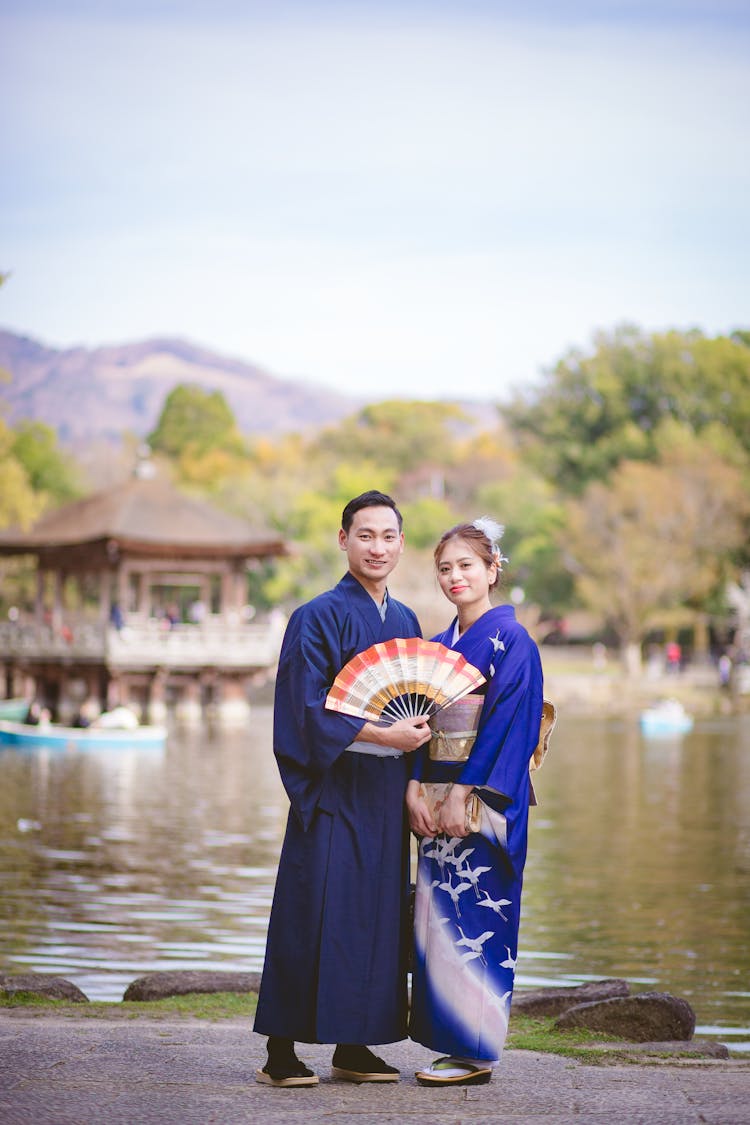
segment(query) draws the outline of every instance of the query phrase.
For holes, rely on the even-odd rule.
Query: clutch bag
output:
[[[453,783],[435,782],[422,782],[420,784],[420,794],[426,802],[433,822],[438,824],[438,814],[447,799]],[[483,806],[481,800],[476,792],[471,792],[468,796],[466,802],[466,816],[465,825],[468,832],[472,833],[479,832],[481,828]]]

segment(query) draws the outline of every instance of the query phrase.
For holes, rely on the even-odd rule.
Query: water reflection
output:
[[[540,782],[544,802],[533,818],[526,896],[524,971],[534,971],[535,961],[529,950],[551,948],[570,953],[568,973],[577,980],[622,975],[641,988],[665,989],[687,998],[697,1010],[699,1023],[740,1023],[747,1029],[750,1010],[747,993],[750,879],[750,736],[747,722],[728,721],[707,724],[681,739],[646,740],[634,724],[584,721],[566,723],[563,718],[555,750]]]
[[[130,980],[150,970],[212,967],[247,970],[260,968],[286,806],[270,749],[271,710],[255,708],[250,734],[225,734],[219,738],[171,735],[165,750],[0,752],[0,965],[7,969],[61,973],[95,999],[119,999]],[[519,970],[521,985],[572,983],[614,975],[628,978],[634,987],[664,989],[690,999],[702,1030],[719,1026],[750,1039],[750,994],[747,989],[750,888],[750,722],[730,718],[700,725],[681,739],[646,740],[634,722],[567,719],[562,716],[537,787],[541,803],[532,813]]]
[[[0,856],[4,886],[0,956],[8,967],[64,973],[93,998],[118,999],[134,976],[153,969],[219,967],[243,969],[261,966],[276,858],[285,817],[281,790],[270,752],[270,712],[258,710],[254,716],[252,743],[245,734],[214,741],[202,737],[171,738],[165,751],[123,750],[66,754],[48,750],[31,754],[3,751],[0,755]],[[18,819],[39,822],[41,828],[18,832]]]

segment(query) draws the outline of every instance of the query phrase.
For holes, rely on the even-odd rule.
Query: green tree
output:
[[[548,373],[542,385],[509,403],[502,411],[525,456],[548,479],[555,482],[564,492],[580,494],[591,480],[605,480],[622,460],[658,460],[661,424],[669,419],[679,422],[698,435],[717,423],[732,432],[745,450],[750,452],[750,351],[739,332],[732,337],[708,338],[698,331],[647,334],[633,326],[626,325],[595,335],[593,352],[571,351]]]
[[[15,427],[12,454],[24,468],[33,491],[45,494],[49,506],[60,505],[80,496],[83,491],[78,469],[71,456],[59,448],[55,430],[44,422],[24,421]]]
[[[369,461],[355,463],[339,462],[326,478],[324,486],[301,488],[294,496],[282,530],[292,541],[293,555],[289,560],[281,560],[265,587],[265,595],[271,603],[283,602],[289,605],[306,600],[338,580],[346,568],[346,562],[340,551],[337,538],[343,508],[350,498],[374,487],[386,492],[392,489],[395,478]]]
[[[567,520],[566,508],[551,485],[525,466],[518,465],[515,471],[504,479],[487,482],[477,489],[475,507],[477,514],[488,513],[506,527],[501,546],[508,560],[503,569],[503,585],[521,586],[526,600],[536,604],[544,614],[557,616],[565,612],[574,600],[574,580],[566,566],[558,543],[563,538]]]
[[[45,501],[44,495],[35,491],[24,466],[15,455],[14,450],[16,435],[0,417],[0,528],[16,525],[26,529],[36,520],[43,510]]]
[[[407,545],[410,549],[433,548],[444,531],[457,521],[454,510],[443,500],[428,496],[409,501],[399,506],[404,518]]]
[[[232,411],[220,390],[209,392],[199,386],[191,384],[180,384],[171,391],[167,397],[155,429],[147,438],[152,449],[173,458],[188,457],[202,457],[217,450],[237,455],[245,453],[245,443],[239,431]]]
[[[353,418],[325,431],[317,445],[333,456],[352,461],[362,458],[400,474],[429,466],[449,463],[455,448],[455,437],[470,420],[457,405],[438,402],[388,400],[365,407]]]
[[[27,530],[43,512],[46,496],[33,489],[25,468],[13,453],[15,434],[0,417],[0,528],[15,526]],[[35,568],[27,555],[13,558],[0,559],[0,610],[4,615],[11,605],[28,605],[33,595]]]

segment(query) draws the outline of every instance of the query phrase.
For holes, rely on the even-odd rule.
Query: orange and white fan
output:
[[[473,691],[484,682],[485,677],[459,653],[439,643],[418,638],[395,638],[372,646],[349,661],[336,677],[326,699],[326,708],[381,723],[391,723],[406,717],[429,716]]]

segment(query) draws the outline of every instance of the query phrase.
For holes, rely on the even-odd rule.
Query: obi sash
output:
[[[433,732],[429,744],[429,756],[432,761],[455,762],[462,762],[468,759],[476,738],[478,724],[485,696],[477,694],[469,694],[441,710],[430,719],[430,727]]]
[[[432,761],[453,762],[463,762],[468,759],[475,741],[480,716],[485,697],[477,694],[470,694],[441,710],[429,722],[433,732],[429,745],[429,756]],[[550,736],[557,717],[556,707],[549,701],[544,699],[538,743],[530,762],[530,772],[540,768],[547,753]],[[538,804],[532,783],[530,787],[530,805]]]

